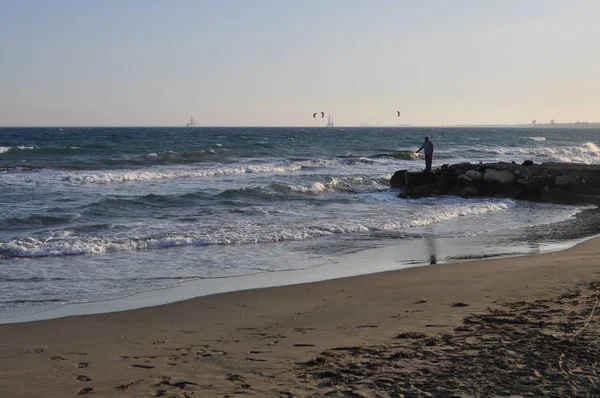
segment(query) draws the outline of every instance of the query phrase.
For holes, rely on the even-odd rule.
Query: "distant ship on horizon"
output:
[[[192,116],[190,120],[185,126],[186,127],[192,127],[197,125],[197,124]]]
[[[332,115],[328,115],[328,120],[326,126],[327,127],[334,127],[334,121],[332,117],[330,116]]]

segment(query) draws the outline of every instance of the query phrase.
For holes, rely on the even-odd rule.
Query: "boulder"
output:
[[[463,189],[457,186],[451,186],[448,193],[451,195],[456,196],[461,196],[462,190]]]
[[[409,185],[412,187],[416,187],[422,185],[426,185],[434,183],[437,181],[437,176],[432,172],[407,172],[406,175],[405,185]]]
[[[452,186],[457,185],[457,176],[456,171],[452,169],[447,168],[440,171],[437,181],[437,190],[438,194],[443,194],[448,192]]]
[[[528,187],[532,185],[531,182],[524,178],[518,178],[516,181],[517,185]]]
[[[468,177],[473,181],[481,181],[483,178],[483,174],[475,170],[470,169],[465,172],[464,175]]]
[[[473,182],[474,180],[465,173],[466,174],[460,174],[457,178],[458,180],[463,182],[466,183]]]
[[[390,180],[390,184],[392,188],[403,188],[406,182],[406,174],[409,172],[406,170],[399,170],[394,173]]]
[[[417,186],[412,189],[411,196],[420,197],[434,196],[437,186],[436,182],[431,184],[429,184]]]
[[[461,197],[465,198],[470,197],[474,197],[479,195],[479,192],[476,186],[472,185],[467,185],[461,190],[460,195]]]
[[[489,168],[485,170],[484,181],[493,183],[506,184],[510,184],[514,183],[515,179],[515,175],[509,170],[498,170]]]
[[[560,175],[555,178],[555,185],[558,186],[571,185],[576,183],[577,182],[575,178],[571,175]]]

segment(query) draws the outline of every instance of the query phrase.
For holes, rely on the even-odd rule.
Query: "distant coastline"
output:
[[[483,124],[479,125],[469,124],[455,125],[439,126],[442,127],[475,127],[488,128],[492,127],[519,128],[530,128],[534,129],[541,128],[600,128],[600,122],[575,122],[571,123],[552,123],[520,124]]]

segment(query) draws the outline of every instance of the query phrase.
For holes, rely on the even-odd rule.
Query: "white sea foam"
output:
[[[139,235],[127,237],[76,237],[68,233],[50,236],[44,239],[32,237],[0,243],[0,255],[12,257],[43,257],[73,255],[89,255],[138,250],[185,246],[251,244],[310,239],[337,234],[366,233],[372,231],[399,231],[415,227],[438,223],[466,216],[483,214],[507,210],[515,204],[509,200],[498,202],[460,203],[444,205],[435,212],[424,212],[412,218],[402,218],[401,214],[382,214],[375,216],[347,219],[335,217],[309,220],[297,223],[293,226],[283,226],[247,223],[242,222],[234,227],[215,227],[208,232],[200,226],[195,230],[190,226],[190,232],[183,234],[179,231],[164,231],[161,237]]]
[[[540,162],[558,162],[573,163],[596,164],[600,163],[600,149],[594,143],[588,142],[580,146],[553,147],[549,148],[486,148],[488,152],[501,155],[507,155],[528,156]]]
[[[61,180],[76,184],[104,184],[126,182],[156,180],[183,178],[201,178],[232,174],[257,173],[283,173],[301,170],[301,166],[296,164],[286,165],[249,165],[237,167],[228,167],[209,169],[180,169],[130,170],[107,172],[69,172],[61,173],[59,177]]]
[[[386,190],[389,189],[389,182],[384,178],[380,179],[364,177],[346,177],[338,178],[332,177],[330,181],[320,182],[315,182],[308,186],[299,186],[283,184],[286,187],[295,192],[311,193],[318,194],[327,192],[330,193],[343,192],[347,193],[367,191],[369,190],[374,191]]]
[[[39,149],[39,147],[22,145],[19,145],[15,147],[6,147],[0,146],[0,154],[8,152],[12,149],[17,149],[22,151],[29,150],[34,150]],[[80,147],[72,146],[68,146],[70,147],[59,147],[61,148],[76,149],[80,149]]]
[[[536,141],[546,141],[546,138],[542,136],[533,136],[531,137],[526,137],[529,139]]]
[[[308,160],[304,160],[296,161],[295,163],[307,168],[314,167],[319,167],[335,165],[339,165],[341,163],[336,159],[306,159]]]
[[[283,187],[288,189],[294,192],[309,193],[321,193],[327,190],[327,186],[323,183],[319,182],[316,182],[311,184],[311,185],[307,187],[303,186],[299,186],[284,184]]]

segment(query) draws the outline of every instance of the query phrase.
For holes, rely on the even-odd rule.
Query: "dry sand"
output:
[[[167,305],[124,312],[66,318],[0,326],[0,397],[65,397],[79,394],[100,397],[217,397],[243,395],[262,397],[318,397],[533,396],[600,396],[600,335],[598,302],[600,274],[600,239],[591,239],[570,250],[544,255],[425,267],[300,285],[221,294]]]

